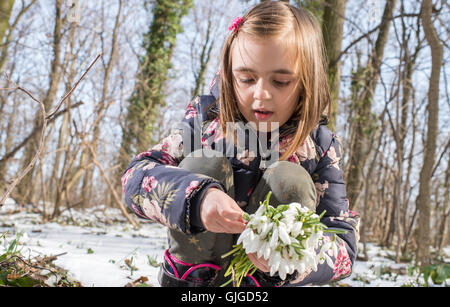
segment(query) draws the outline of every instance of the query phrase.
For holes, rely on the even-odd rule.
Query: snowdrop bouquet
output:
[[[292,203],[285,205],[280,205],[275,208],[269,205],[270,191],[265,200],[254,214],[249,215],[245,212],[243,217],[247,224],[246,229],[242,232],[232,250],[221,257],[234,256],[224,276],[234,275],[224,286],[234,281],[236,286],[240,286],[243,277],[253,274],[257,269],[247,256],[247,254],[256,252],[258,257],[267,260],[270,267],[270,277],[278,272],[280,279],[285,280],[287,274],[291,274],[295,271],[302,273],[309,270],[317,271],[318,264],[326,263],[333,268],[333,262],[328,254],[337,255],[338,249],[335,233],[346,233],[342,231],[329,229],[319,221],[325,212],[324,210],[320,216],[308,208],[298,203]],[[334,233],[332,240],[325,239],[324,233]]]

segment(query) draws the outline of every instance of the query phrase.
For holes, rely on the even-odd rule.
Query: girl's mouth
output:
[[[254,110],[254,114],[257,119],[260,120],[266,120],[270,118],[270,117],[275,113],[270,111]]]

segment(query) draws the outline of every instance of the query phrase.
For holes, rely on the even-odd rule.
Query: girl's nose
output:
[[[253,98],[257,100],[266,100],[271,98],[271,95],[269,90],[265,81],[262,78],[258,80],[255,86],[255,88]]]

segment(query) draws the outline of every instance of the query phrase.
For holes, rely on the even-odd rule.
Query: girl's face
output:
[[[294,63],[282,42],[276,39],[260,40],[250,38],[244,34],[237,39],[231,51],[232,63],[233,82],[238,103],[238,108],[247,121],[255,123],[258,130],[265,131],[272,131],[286,123],[293,113],[298,102],[300,88],[296,86],[297,78],[294,72]],[[260,123],[267,123],[267,129],[264,129],[265,125]]]

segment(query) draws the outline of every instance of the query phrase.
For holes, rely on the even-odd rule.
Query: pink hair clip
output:
[[[236,17],[233,21],[233,23],[228,28],[229,31],[233,30],[233,32],[237,32],[243,20],[243,18],[241,17]]]

